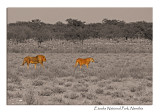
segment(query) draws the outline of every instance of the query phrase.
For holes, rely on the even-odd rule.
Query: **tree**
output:
[[[153,28],[147,28],[144,33],[145,37],[146,38],[150,40],[153,40],[152,32],[153,34],[152,29]]]
[[[31,23],[36,23],[40,24],[41,22],[41,20],[39,19],[30,20],[33,22]]]
[[[60,21],[59,21],[54,24],[57,26],[61,26],[65,24]]]
[[[8,25],[7,37],[8,39],[12,39],[17,42],[18,45],[19,42],[23,42],[28,39],[32,38],[33,33],[32,29],[27,26],[23,25],[24,26],[13,26],[9,27]]]
[[[122,24],[121,25],[126,23],[123,21],[118,20],[114,19],[115,20],[110,20],[105,18],[105,19],[102,20],[102,24],[112,25],[116,25],[120,24],[118,25]]]
[[[85,23],[85,22],[80,21],[76,19],[72,19],[70,18],[65,20],[67,21],[67,22],[69,26],[82,27],[84,27]]]
[[[43,27],[37,32],[36,33],[36,39],[38,42],[38,47],[40,47],[41,43],[47,40],[50,40],[52,38],[52,34],[50,30],[46,28],[43,28]]]
[[[28,22],[22,21],[17,22],[15,23],[11,23],[7,25],[7,39],[10,39],[14,41],[17,41],[17,43],[22,42],[27,39],[33,38],[38,41],[39,47],[43,41],[55,39],[60,39],[58,40],[64,39],[73,41],[73,42],[78,40],[79,41],[83,44],[84,40],[88,38],[118,38],[125,37],[126,39],[131,38],[139,37],[148,39],[152,40],[152,23],[141,21],[136,22],[126,23],[123,21],[115,20],[103,19],[101,23],[91,23],[87,24],[84,22],[80,20],[74,19],[68,18],[70,19],[66,19],[67,24],[65,24],[59,21],[54,24],[48,24],[44,23],[39,19],[34,19]]]

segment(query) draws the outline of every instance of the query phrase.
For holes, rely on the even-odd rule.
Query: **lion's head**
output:
[[[46,59],[44,55],[43,58],[43,62],[46,62]]]
[[[91,63],[92,62],[95,62],[93,58],[90,58]]]

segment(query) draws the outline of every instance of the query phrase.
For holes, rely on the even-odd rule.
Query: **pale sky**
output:
[[[9,8],[7,9],[7,13],[8,23],[13,23],[17,21],[30,21],[34,19],[39,19],[43,22],[53,24],[57,22],[58,21],[64,22],[65,24],[65,20],[69,18],[76,19],[83,21],[84,21],[87,23],[93,23],[102,22],[103,18],[112,19],[122,20],[126,22],[132,22],[141,21],[152,22],[152,8],[150,7],[148,8]]]

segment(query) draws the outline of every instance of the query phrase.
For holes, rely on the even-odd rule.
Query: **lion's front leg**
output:
[[[88,64],[86,64],[86,65],[88,69]]]
[[[35,70],[36,68],[36,63],[35,65]]]
[[[29,70],[29,63],[27,63],[27,67]]]
[[[40,63],[43,68],[44,68],[44,67],[43,63]]]

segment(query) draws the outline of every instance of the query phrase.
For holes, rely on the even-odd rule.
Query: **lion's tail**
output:
[[[25,60],[24,60],[21,66],[22,66],[27,62]]]
[[[74,75],[78,64],[77,60],[76,63],[74,67],[73,74]]]
[[[24,62],[20,65],[23,66],[25,63]]]
[[[78,63],[76,60],[75,69],[77,67]]]

